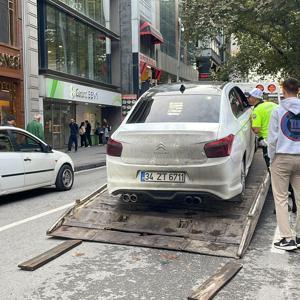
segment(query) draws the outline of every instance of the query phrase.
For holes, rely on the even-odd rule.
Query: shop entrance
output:
[[[7,116],[10,114],[12,114],[13,109],[12,104],[11,94],[8,92],[6,92],[0,91],[0,124],[4,124],[6,121]]]
[[[75,104],[69,103],[55,103],[46,100],[44,103],[44,116],[45,138],[46,142],[50,144],[54,149],[59,149],[66,148],[68,143],[69,135],[69,123],[71,118],[75,118]]]

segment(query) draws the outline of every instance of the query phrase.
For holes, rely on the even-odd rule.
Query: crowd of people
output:
[[[92,141],[91,137],[92,133],[92,127],[89,121],[87,120],[86,119],[83,123],[82,121],[78,127],[78,125],[73,118],[72,120],[71,118],[69,125],[70,130],[70,134],[68,146],[68,151],[72,151],[71,150],[74,144],[75,150],[76,151],[77,151],[78,145],[78,136],[80,136],[80,147],[91,147],[92,145]],[[103,119],[103,123],[101,125],[98,121],[94,130],[94,135],[98,137],[97,139],[98,141],[98,145],[105,145],[108,141],[111,129],[111,127],[108,123],[106,119]]]

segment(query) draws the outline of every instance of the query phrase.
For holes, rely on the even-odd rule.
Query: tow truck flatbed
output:
[[[76,202],[46,233],[51,236],[107,243],[174,250],[227,257],[239,258],[243,256],[251,240],[263,206],[270,184],[270,177],[262,157],[262,153],[258,151],[255,155],[246,180],[246,187],[242,201],[238,202],[223,201],[205,198],[201,204],[190,205],[183,201],[157,200],[128,203],[120,202],[119,196],[112,196],[108,194],[106,184],[90,195]]]

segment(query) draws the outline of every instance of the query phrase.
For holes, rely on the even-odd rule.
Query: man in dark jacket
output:
[[[71,119],[69,125],[70,130],[70,134],[68,146],[68,150],[70,153],[73,143],[75,146],[75,152],[77,151],[78,145],[78,137],[79,129],[77,124],[76,123],[74,119]]]
[[[88,143],[88,147],[92,146],[91,135],[91,125],[88,120],[85,121],[86,125],[86,136]]]

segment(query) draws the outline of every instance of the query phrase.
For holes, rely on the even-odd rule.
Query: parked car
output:
[[[46,186],[56,185],[57,190],[63,191],[71,189],[74,181],[74,165],[71,159],[67,154],[57,151],[51,149],[51,147],[33,135],[23,129],[12,127],[0,126],[0,195],[8,194]]]
[[[173,198],[179,195],[190,197],[207,195],[226,200],[234,198],[238,199],[244,189],[246,176],[252,161],[255,149],[255,136],[251,129],[251,109],[243,92],[234,83],[222,84],[182,83],[157,86],[146,92],[138,101],[108,142],[107,151],[107,167],[108,189],[111,194],[123,194],[123,200],[135,202],[140,194],[146,194],[154,198]]]

